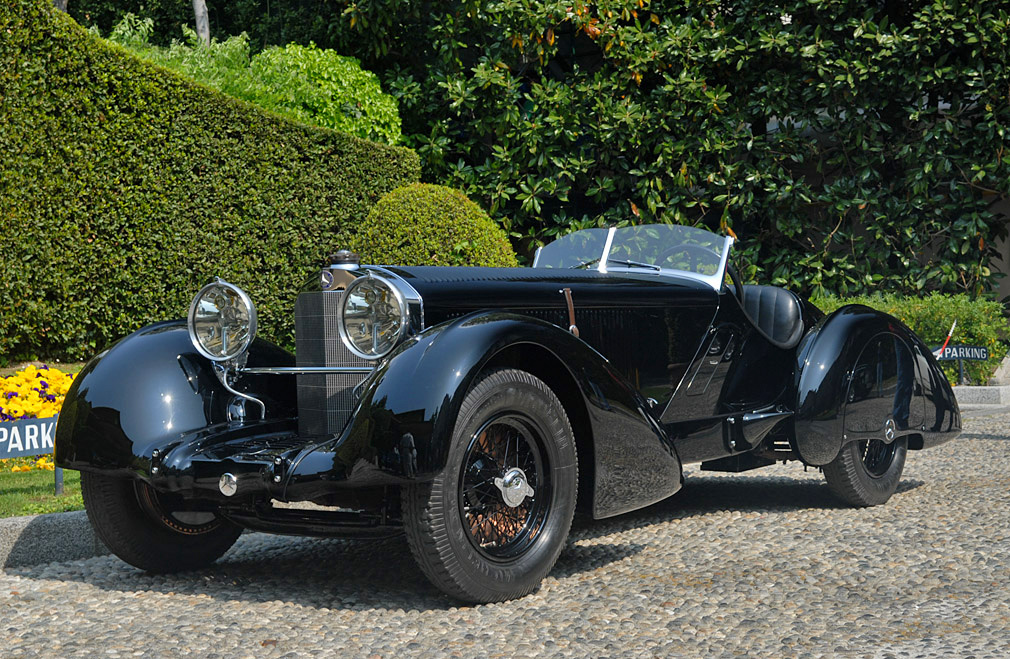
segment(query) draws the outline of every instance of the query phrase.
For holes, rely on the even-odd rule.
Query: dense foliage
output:
[[[83,26],[97,28],[102,35],[107,34],[128,15],[132,15],[151,19],[157,30],[151,34],[153,43],[166,46],[179,37],[181,26],[194,27],[194,16],[192,3],[186,0],[68,0],[67,13]],[[221,35],[220,25],[217,20],[218,14],[211,0],[207,5],[213,34]]]
[[[396,101],[382,91],[376,75],[362,69],[356,59],[338,55],[335,51],[294,44],[269,48],[251,57],[248,39],[244,33],[221,41],[213,40],[209,46],[200,45],[196,32],[184,26],[187,43],[174,40],[168,48],[152,45],[149,40],[154,27],[152,18],[141,19],[129,14],[112,29],[110,38],[143,58],[174,70],[225,93],[302,122],[350,133],[359,137],[394,144],[400,140],[400,122]]]
[[[924,0],[735,0],[502,0],[498,2],[410,0],[241,0],[227,3],[236,23],[212,7],[219,28],[250,31],[258,43],[308,39],[361,59],[399,99],[407,142],[422,154],[426,179],[461,188],[522,240],[522,249],[578,226],[663,220],[734,230],[745,249],[744,275],[811,293],[938,290],[978,294],[994,284],[989,266],[996,239],[1005,234],[1005,217],[993,214],[993,204],[1010,193],[1010,154],[1004,147],[1010,112],[1005,93],[1010,83],[1010,2],[977,0],[953,3]]]
[[[0,358],[11,361],[46,356],[81,359],[149,321],[184,316],[193,293],[216,274],[251,292],[267,337],[292,344],[292,307],[297,289],[322,256],[345,244],[349,233],[383,194],[418,178],[418,156],[405,149],[372,143],[341,133],[294,124],[176,76],[92,36],[44,0],[9,0],[0,6],[0,214]]]
[[[254,52],[271,45],[285,45],[289,43],[307,44],[311,42],[332,46],[333,37],[341,22],[346,3],[336,3],[328,0],[206,0],[211,33],[221,39],[244,31],[249,33]],[[152,43],[166,46],[179,37],[181,26],[193,26],[194,20],[192,0],[69,0],[67,12],[85,27],[96,26],[104,35],[127,14],[153,18],[157,29],[152,35]]]
[[[365,262],[406,265],[436,265],[505,267],[517,265],[516,256],[505,234],[482,209],[460,192],[439,185],[413,184],[389,192],[373,207],[366,221],[352,238],[351,246]]]
[[[862,304],[897,317],[909,327],[928,345],[934,348],[942,345],[954,321],[957,325],[950,345],[964,345],[983,346],[989,349],[990,359],[984,362],[964,361],[965,373],[971,384],[986,384],[1008,352],[1006,321],[1001,303],[993,301],[970,298],[966,295],[946,295],[934,293],[926,296],[906,297],[891,294],[883,295],[879,294],[844,298],[830,296],[811,300],[816,306],[828,313],[846,304]],[[957,381],[957,364],[952,361],[945,361],[940,363],[952,384]]]

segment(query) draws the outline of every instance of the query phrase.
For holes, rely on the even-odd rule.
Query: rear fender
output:
[[[521,344],[532,344],[547,350],[576,385],[590,422],[595,463],[594,516],[601,517],[618,514],[667,497],[680,488],[681,466],[671,443],[648,411],[647,403],[609,364],[606,359],[577,337],[545,321],[501,312],[478,312],[431,328],[401,345],[365,383],[363,396],[344,431],[330,441],[301,453],[291,466],[284,498],[291,500],[310,500],[325,493],[335,481],[358,481],[372,473],[374,483],[432,479],[445,468],[455,422],[465,396],[484,368],[502,351]],[[414,446],[410,458],[401,457],[400,447]]]
[[[861,305],[847,305],[820,321],[806,336],[797,351],[795,417],[795,448],[805,463],[818,466],[832,462],[845,442],[867,439],[891,440],[908,436],[911,449],[931,446],[956,437],[960,430],[960,415],[950,386],[929,350],[915,334],[895,318]]]

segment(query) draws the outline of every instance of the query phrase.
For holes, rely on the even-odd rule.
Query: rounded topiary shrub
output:
[[[517,266],[516,256],[504,232],[482,209],[460,192],[444,186],[428,184],[413,184],[393,190],[379,200],[351,240],[351,248],[360,254],[363,263],[398,265],[441,265],[502,267]]]

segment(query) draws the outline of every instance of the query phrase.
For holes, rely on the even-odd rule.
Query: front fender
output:
[[[894,317],[860,305],[849,305],[841,308],[818,323],[806,336],[797,351],[795,390],[795,449],[807,464],[818,466],[831,462],[845,442],[866,439],[889,440],[907,435],[911,449],[927,447],[956,437],[961,427],[960,414],[950,386],[929,350],[915,334]]]
[[[148,476],[151,452],[156,448],[163,450],[178,443],[189,434],[227,421],[227,409],[234,396],[221,385],[210,361],[198,354],[191,342],[185,320],[176,320],[151,325],[131,334],[93,358],[76,378],[63,403],[55,435],[55,463],[64,468],[117,471]],[[293,418],[295,414],[295,389],[293,376],[261,376],[243,379],[243,389],[250,389],[267,404],[268,415],[275,418]],[[258,338],[249,349],[249,364],[256,366],[290,366],[295,362],[290,354]]]
[[[289,500],[311,500],[335,481],[349,480],[362,485],[371,473],[376,484],[401,479],[430,480],[445,468],[457,414],[470,387],[494,357],[515,346],[531,344],[548,352],[575,385],[588,417],[595,460],[594,516],[600,517],[617,514],[662,499],[679,489],[682,471],[672,444],[647,410],[647,404],[598,352],[568,332],[539,319],[498,312],[478,312],[429,329],[404,343],[383,363],[365,384],[365,392],[340,436],[300,454],[289,471],[285,496]],[[410,432],[417,457],[401,462],[398,452],[403,437]]]

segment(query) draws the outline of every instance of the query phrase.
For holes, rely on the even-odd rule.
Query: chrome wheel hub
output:
[[[504,503],[508,506],[513,508],[519,506],[528,497],[534,496],[535,491],[529,484],[523,470],[517,467],[508,470],[503,477],[498,477],[494,478],[494,484],[501,492]]]

